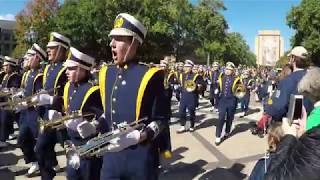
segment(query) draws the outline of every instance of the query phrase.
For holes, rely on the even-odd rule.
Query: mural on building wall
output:
[[[274,66],[279,58],[278,49],[279,51],[280,40],[278,36],[261,36],[261,54],[262,64],[268,66]]]

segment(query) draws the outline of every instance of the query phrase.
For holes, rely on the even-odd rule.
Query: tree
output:
[[[288,60],[287,53],[284,54],[286,55],[281,56],[279,60],[277,61],[276,66],[276,67],[280,68],[287,64],[288,64]]]
[[[31,0],[22,11],[17,14],[16,19],[16,27],[15,36],[17,41],[17,45],[12,55],[16,57],[21,57],[26,51],[30,47],[26,44],[25,39],[25,32],[27,32],[32,25],[38,36],[37,42],[43,49],[48,41],[49,36],[49,32],[53,29],[55,25],[53,23],[52,19],[56,16],[59,6],[58,0]]]
[[[143,44],[138,53],[139,60],[146,62],[157,62],[166,55],[175,55],[178,61],[182,61],[188,58],[193,60],[198,63],[203,63],[217,60],[223,62],[226,57],[231,59],[238,63],[254,62],[254,55],[249,53],[249,49],[242,37],[227,35],[226,30],[228,26],[226,21],[220,11],[225,9],[222,0],[202,0],[196,5],[192,5],[189,0],[159,0],[155,1],[145,0],[137,0],[133,1],[129,0],[66,0],[59,8],[57,0],[33,0],[17,17],[17,27],[18,45],[15,50],[16,54],[22,55],[26,50],[26,46],[24,42],[24,34],[32,24],[39,35],[39,43],[43,46],[48,42],[48,34],[52,31],[58,32],[70,38],[72,46],[94,57],[98,60],[102,59],[107,61],[111,60],[110,39],[108,36],[113,27],[113,22],[117,14],[121,12],[126,12],[134,16],[142,22],[146,27],[148,31],[147,36]]]
[[[223,9],[224,9],[223,2],[216,0],[202,0],[196,8],[195,6],[194,24],[196,35],[199,45],[196,50],[196,54],[202,59],[202,62],[210,61],[210,58],[214,60],[218,60],[222,59],[223,52],[225,51],[225,46],[223,45],[223,41],[225,37],[225,33],[228,26],[223,16],[217,11]]]
[[[293,7],[290,11],[287,16],[287,24],[296,31],[294,36],[293,36],[291,40],[291,44],[292,46],[303,45],[311,54],[315,53],[320,52],[320,43],[319,45],[320,39],[320,5],[319,0],[302,0],[299,6]]]
[[[227,61],[231,61],[237,64],[255,65],[256,59],[255,55],[250,51],[249,47],[244,39],[241,34],[237,33],[228,33],[226,38],[225,41],[226,50],[224,54],[224,60]]]

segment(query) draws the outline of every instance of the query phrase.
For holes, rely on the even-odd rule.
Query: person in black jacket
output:
[[[276,149],[280,142],[282,137],[283,137],[282,123],[278,122],[275,122],[271,124],[269,129],[268,130],[268,140],[267,138],[269,148],[268,149],[265,157],[262,158],[258,160],[253,169],[250,175],[249,180],[263,180],[272,159],[274,158]]]
[[[268,180],[304,180],[306,179],[310,180],[314,180],[319,179],[320,175],[320,137],[320,126],[315,127],[305,133],[298,139],[292,132],[297,131],[296,127],[292,126],[290,129],[291,133],[287,133],[283,138],[280,143],[274,156],[271,161],[266,174],[265,179]],[[284,126],[288,126],[287,122],[284,121],[286,125]]]

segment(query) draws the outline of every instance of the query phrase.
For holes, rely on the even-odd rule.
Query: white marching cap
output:
[[[94,58],[87,55],[72,47],[71,46],[69,55],[65,63],[64,64],[65,67],[73,67],[78,66],[86,70],[91,70],[93,67],[95,63],[95,59]]]

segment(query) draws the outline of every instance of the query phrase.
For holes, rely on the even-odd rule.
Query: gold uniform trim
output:
[[[64,101],[64,111],[66,112],[67,111],[68,101],[68,93],[70,85],[70,81],[69,83],[68,81],[64,87],[63,99]]]
[[[242,85],[242,79],[240,77],[236,77],[236,79],[235,79],[233,84],[232,87],[232,93],[236,92],[235,91],[236,86],[239,80]]]
[[[46,66],[43,73],[44,74],[43,79],[43,89],[45,87],[46,79],[46,77],[48,70],[50,66],[50,64],[46,65]]]
[[[116,19],[114,24],[114,28],[118,28],[122,27],[122,26],[124,22],[124,21],[123,17],[119,17],[121,18]]]
[[[99,86],[94,86],[90,88],[86,93],[83,100],[81,105],[80,110],[82,113],[82,110],[87,100],[90,96],[90,95],[99,89]]]
[[[38,80],[36,79],[44,75],[43,74],[43,73],[38,73],[34,79],[33,84],[33,91],[35,87],[35,82]]]
[[[136,102],[136,122],[139,119],[141,106],[143,97],[144,95],[145,90],[148,84],[150,79],[152,78],[154,74],[161,70],[161,69],[154,67],[152,68],[150,68],[145,74],[141,82],[138,92],[138,94]]]
[[[67,112],[68,102],[68,93],[69,95],[70,82],[67,82],[64,88],[63,101],[64,99],[64,111]],[[98,86],[94,86],[90,88],[86,93],[83,100],[79,110],[82,111],[83,108],[86,102],[92,93],[99,89],[99,87]]]
[[[99,82],[100,92],[102,103],[103,109],[105,113],[106,111],[106,104],[105,100],[106,94],[106,88],[105,90],[106,86],[105,88],[106,82],[106,75],[108,67],[109,66],[103,66],[100,71],[99,74]]]
[[[58,73],[58,74],[55,80],[54,87],[54,95],[57,95],[57,89],[56,89],[58,82],[59,79],[62,74],[66,69],[66,67],[63,67]]]
[[[21,82],[20,87],[23,88],[26,86],[26,82],[28,77],[30,73],[30,70],[29,70],[25,72],[24,71]]]
[[[222,78],[223,74],[222,71],[219,75],[218,79],[219,83],[220,91],[222,91]]]
[[[194,83],[199,76],[199,74],[195,74],[195,75],[193,78]]]

